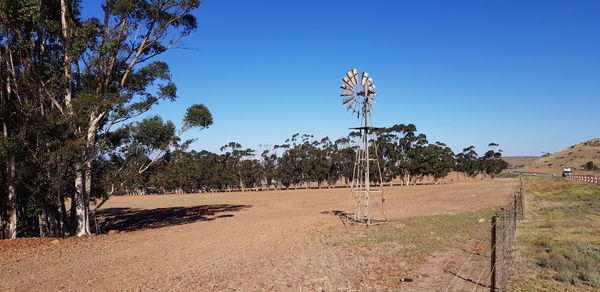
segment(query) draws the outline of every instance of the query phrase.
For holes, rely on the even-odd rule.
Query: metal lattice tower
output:
[[[371,119],[371,109],[375,101],[376,94],[373,90],[376,88],[372,79],[367,72],[363,72],[359,84],[357,69],[353,69],[346,73],[341,86],[343,90],[341,96],[344,97],[343,104],[347,106],[347,110],[352,110],[353,114],[356,114],[360,120],[360,127],[350,129],[360,130],[359,140],[357,144],[356,155],[353,173],[352,186],[352,194],[351,201],[353,205],[352,209],[353,213],[348,218],[351,223],[358,224],[372,225],[388,221],[385,208],[385,199],[383,195],[383,184],[380,164],[379,162],[377,148],[371,137],[373,129]],[[375,182],[372,179],[372,175],[376,176]]]

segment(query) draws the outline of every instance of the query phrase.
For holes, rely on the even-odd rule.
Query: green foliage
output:
[[[189,107],[184,118],[184,128],[197,127],[201,129],[207,128],[208,126],[212,125],[213,121],[212,116],[210,112],[206,106],[202,104],[196,104]]]
[[[456,170],[464,173],[470,177],[474,177],[478,175],[482,168],[481,162],[478,158],[478,156],[474,146],[470,146],[463,149],[462,153],[458,153],[456,156]]]
[[[131,143],[136,147],[142,148],[146,154],[148,154],[159,149],[162,149],[173,143],[173,141],[176,137],[175,132],[175,125],[170,121],[164,122],[161,117],[157,116],[147,118],[142,121],[130,126],[131,136]]]
[[[508,168],[509,164],[505,161],[501,159],[502,154],[502,150],[495,150],[491,149],[485,152],[484,156],[479,158],[474,146],[471,146],[464,149],[462,153],[458,153],[455,158],[456,160],[456,170],[464,173],[470,177],[476,177],[478,174],[483,173],[493,178],[494,178],[504,170]],[[500,145],[495,143],[490,143],[489,147],[496,147]]]
[[[193,191],[205,191],[283,187],[281,188],[317,186],[332,186],[340,182],[349,183],[352,179],[356,154],[356,144],[352,141],[359,136],[352,132],[347,136],[333,141],[327,137],[317,139],[312,135],[297,133],[286,139],[284,144],[276,145],[271,149],[264,150],[260,155],[253,149],[245,148],[239,143],[231,142],[221,147],[219,154],[203,151],[199,153],[179,150],[166,155],[165,164],[158,164],[148,181],[147,187],[162,192]],[[454,166],[454,153],[443,143],[428,144],[424,134],[415,134],[416,129],[414,125],[397,125],[393,127],[380,129],[376,134],[377,140],[372,142],[378,146],[384,174],[384,181],[388,181],[399,175],[405,174],[407,183],[413,183],[426,176],[430,176],[437,180],[445,177]],[[374,166],[370,177],[375,181],[380,178],[377,170]],[[191,176],[194,179],[183,179]]]
[[[48,235],[63,236],[80,220],[71,221],[65,207],[65,198],[81,198],[85,207],[77,216],[87,217],[88,202],[141,188],[155,170],[151,166],[164,164],[169,152],[187,147],[191,141],[180,142],[179,135],[189,127],[207,128],[212,122],[212,116],[205,106],[192,106],[184,120],[184,126],[177,132],[173,123],[154,116],[133,123],[132,118],[143,115],[161,100],[174,101],[177,96],[177,86],[172,82],[168,64],[152,59],[174,46],[180,38],[189,34],[198,26],[192,12],[201,2],[197,0],[134,0],[106,1],[97,15],[86,19],[81,15],[81,0],[66,0],[67,9],[61,9],[61,0],[25,0],[21,1],[0,1],[0,121],[3,133],[0,137],[0,163],[5,166],[8,161],[17,161],[14,174],[4,166],[0,178],[0,220],[5,223],[9,207],[18,210],[18,236]],[[16,188],[17,206],[9,206],[7,199],[9,186]],[[83,179],[82,189],[75,191],[75,174]],[[6,235],[5,230],[0,230],[0,239]]]
[[[591,161],[589,161],[583,166],[584,168],[584,169],[589,171],[598,170],[598,166],[593,163],[595,162]]]

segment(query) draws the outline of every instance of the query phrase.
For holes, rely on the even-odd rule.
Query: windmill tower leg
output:
[[[365,155],[365,160],[366,164],[365,169],[365,196],[364,200],[365,208],[365,221],[367,225],[370,225],[369,203],[370,183],[370,160],[368,140],[369,135],[368,124],[368,118],[365,117],[364,143]]]

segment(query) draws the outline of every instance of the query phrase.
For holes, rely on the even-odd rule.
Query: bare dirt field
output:
[[[280,290],[336,291],[359,290],[442,290],[454,276],[449,270],[455,270],[475,244],[469,234],[486,228],[477,221],[490,208],[504,205],[515,188],[516,182],[510,178],[449,184],[386,188],[387,207],[390,224],[375,227],[345,226],[338,217],[322,212],[348,209],[349,189],[252,192],[124,197],[113,197],[103,208],[99,226],[104,230],[121,230],[118,234],[62,239],[21,239],[0,241],[0,291],[61,290]],[[457,286],[451,290],[473,289],[472,286]],[[411,278],[413,282],[402,282],[402,278]]]

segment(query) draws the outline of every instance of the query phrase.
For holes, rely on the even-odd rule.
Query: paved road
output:
[[[523,172],[509,171],[508,174],[519,175],[528,176],[532,176],[551,177],[563,177],[559,174],[549,174],[545,173],[527,172]]]

